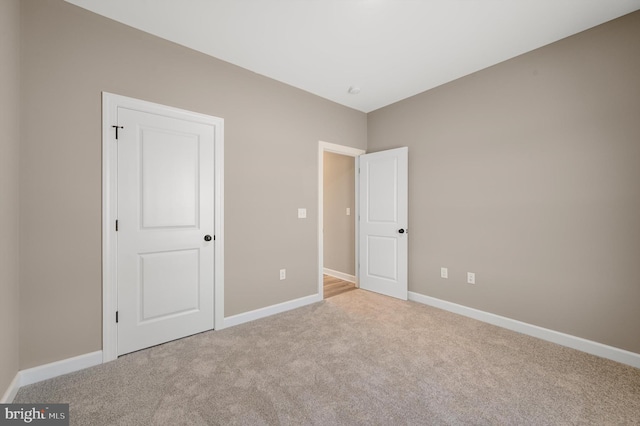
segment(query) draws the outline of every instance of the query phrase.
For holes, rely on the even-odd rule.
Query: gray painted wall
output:
[[[323,160],[323,184],[324,210],[323,214],[324,244],[324,267],[350,275],[355,275],[355,161],[354,157],[325,152]],[[351,209],[351,215],[347,216],[346,211],[347,207]]]
[[[20,57],[20,5],[19,0],[2,0],[0,4],[0,174],[0,386],[0,399],[14,378],[19,369],[18,310],[19,299],[18,278],[18,229],[19,225],[18,212],[18,190],[19,148],[20,132],[19,128],[20,88],[19,63]]]
[[[624,17],[379,110],[368,115],[368,142],[369,152],[407,145],[410,151],[409,176],[410,205],[409,290],[639,353],[640,337],[640,131],[640,11]],[[476,286],[466,284],[466,271],[476,272]],[[440,279],[440,267],[449,267],[449,280]]]
[[[229,316],[317,293],[318,144],[320,140],[364,149],[366,145],[366,115],[286,85],[93,14],[59,0],[22,2],[22,61],[24,121],[21,149],[21,241],[20,368],[27,368],[101,349],[101,90],[221,117],[225,120],[225,316]],[[297,220],[298,207],[308,208],[308,219]],[[287,280],[279,281],[280,268],[287,268]]]

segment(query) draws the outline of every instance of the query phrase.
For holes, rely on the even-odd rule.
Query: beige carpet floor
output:
[[[512,425],[640,425],[640,370],[420,304],[400,301],[357,289],[310,306],[224,330],[208,332],[121,357],[116,361],[21,388],[14,402],[70,403],[71,425]]]

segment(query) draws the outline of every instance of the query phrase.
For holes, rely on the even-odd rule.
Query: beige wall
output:
[[[19,0],[1,0],[0,5],[0,343],[0,398],[16,375],[19,366],[18,313],[19,296],[18,283],[18,229],[19,225],[18,214],[19,197],[18,192],[19,148],[20,72],[20,5]]]
[[[409,290],[639,353],[640,343],[640,165],[640,11],[611,22],[369,114],[368,119],[369,151],[374,151],[401,146],[410,146],[410,227]],[[465,284],[466,271],[476,272],[476,286]],[[449,267],[449,280],[439,278],[440,267]]]
[[[366,115],[261,76],[106,19],[58,0],[24,2],[22,8],[24,111],[21,181],[21,292],[20,365],[21,369],[101,349],[101,90],[217,116],[225,119],[225,315],[228,316],[317,293],[317,157],[319,140],[361,148],[366,147]],[[307,220],[297,220],[297,207],[308,208]],[[287,280],[279,281],[279,268],[287,268]]]
[[[323,244],[324,267],[336,271],[355,276],[355,161],[354,157],[325,152],[323,160],[323,176],[324,180],[323,187],[324,206],[323,217],[324,239]],[[351,215],[346,215],[346,208],[351,208]]]
[[[101,90],[218,116],[225,119],[226,315],[233,315],[317,292],[317,145],[319,140],[365,149],[369,130],[371,151],[410,145],[410,290],[640,353],[637,335],[640,264],[640,143],[640,59],[636,52],[640,36],[639,12],[370,114],[366,115],[114,22],[58,0],[22,1],[19,20],[18,1],[2,0],[0,7],[0,121],[0,189],[1,256],[0,286],[0,389],[4,389],[18,370],[101,349]],[[477,286],[462,284],[465,271],[477,272]],[[439,279],[439,266],[450,267],[450,280]],[[308,208],[307,220],[296,219],[297,207]],[[278,280],[278,269],[287,267],[287,280]],[[18,245],[18,198],[20,213]]]

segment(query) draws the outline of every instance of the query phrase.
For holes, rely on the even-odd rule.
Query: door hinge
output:
[[[116,311],[116,316],[115,314],[116,322],[117,324],[119,321],[119,316],[118,312],[120,311]]]
[[[115,139],[118,140],[118,131],[119,129],[123,129],[123,126],[120,126],[114,125],[111,127],[115,128]]]
[[[115,223],[115,231],[117,232],[119,228],[118,220],[116,220]]]

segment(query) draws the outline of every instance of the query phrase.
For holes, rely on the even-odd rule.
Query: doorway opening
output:
[[[318,271],[318,294],[324,298],[324,290],[325,274],[334,281],[353,282],[358,287],[358,233],[357,226],[358,208],[357,204],[358,196],[357,173],[357,157],[365,153],[365,150],[320,141],[318,159],[319,187],[318,192],[319,196],[318,205],[319,218],[318,233]],[[335,188],[325,188],[325,171],[337,174],[331,179]],[[329,255],[325,257],[325,247],[332,249]],[[330,199],[324,200],[326,192]],[[325,169],[326,165],[331,165],[330,169]],[[326,209],[331,202],[331,209]],[[330,163],[325,165],[325,160]]]

